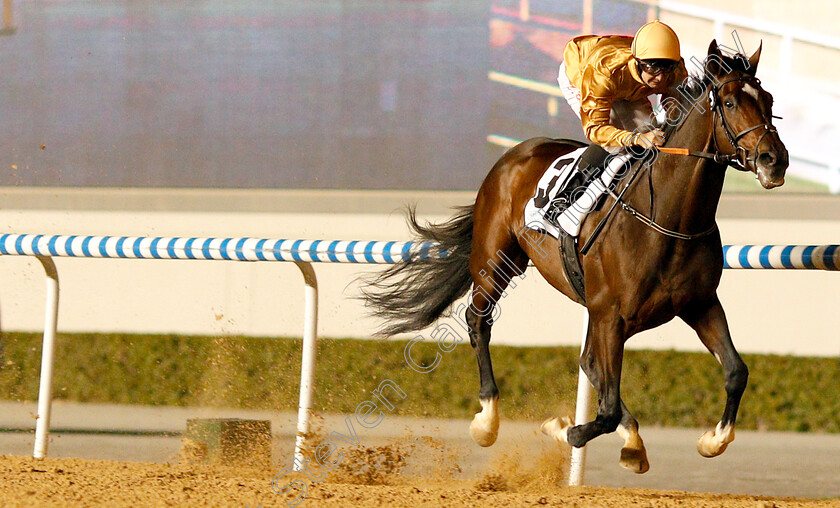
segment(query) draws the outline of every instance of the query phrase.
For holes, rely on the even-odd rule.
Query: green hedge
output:
[[[299,386],[300,339],[84,334],[61,334],[57,340],[54,392],[57,398],[76,401],[179,406],[195,405],[271,409],[296,409]],[[405,341],[366,341],[323,339],[319,342],[314,407],[319,412],[350,412],[384,379],[390,378],[409,395],[398,406],[398,413],[439,417],[470,417],[477,409],[478,373],[472,349],[465,344],[444,355],[436,370],[424,375],[407,367],[403,355]],[[800,358],[764,355],[743,355],[752,373],[739,416],[740,428],[779,430],[840,432],[840,362],[832,358]],[[725,400],[721,368],[710,354],[628,350],[625,356],[622,390],[625,401],[643,426],[711,426],[719,420]],[[532,348],[492,346],[493,363],[501,394],[501,412],[507,418],[540,420],[559,412],[572,413],[576,388],[577,347]],[[0,335],[0,399],[36,400],[40,359],[40,335],[7,333]],[[431,364],[437,350],[434,344],[420,343],[413,348],[413,357],[422,363]]]

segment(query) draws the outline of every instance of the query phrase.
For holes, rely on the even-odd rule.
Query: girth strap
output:
[[[586,304],[584,276],[578,252],[578,238],[567,234],[561,230],[561,235],[558,244],[561,257],[567,278],[575,292],[584,304]]]

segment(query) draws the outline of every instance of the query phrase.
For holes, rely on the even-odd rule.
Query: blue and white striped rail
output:
[[[0,238],[0,255],[142,259],[175,259],[336,263],[391,264],[434,255],[432,242],[267,239],[257,238],[149,237],[4,234]],[[840,271],[840,245],[724,245],[724,269],[811,269]]]
[[[723,247],[724,261],[724,268],[731,269],[800,269],[840,271],[840,245],[727,245]]]
[[[0,254],[57,257],[119,258],[132,259],[172,259],[303,262],[390,264],[408,260],[428,257],[433,244],[428,242],[305,240],[242,238],[144,237],[4,234],[0,238]]]

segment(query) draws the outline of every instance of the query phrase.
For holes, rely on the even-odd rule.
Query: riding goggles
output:
[[[679,61],[676,61],[664,59],[658,59],[652,60],[638,60],[639,67],[640,71],[643,71],[653,76],[665,73],[666,75],[674,72],[679,64]]]

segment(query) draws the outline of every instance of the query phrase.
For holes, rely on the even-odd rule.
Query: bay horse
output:
[[[444,224],[419,225],[411,208],[408,223],[421,240],[436,242],[446,254],[394,265],[368,282],[362,293],[373,313],[387,321],[380,333],[386,336],[423,329],[450,312],[452,303],[471,289],[471,302],[466,312],[470,341],[476,355],[480,377],[479,401],[482,406],[469,427],[475,443],[486,447],[495,443],[499,426],[498,405],[499,392],[494,378],[489,347],[493,308],[515,274],[521,276],[530,260],[550,285],[589,310],[589,326],[579,364],[599,396],[597,415],[591,422],[572,422],[570,418],[551,418],[541,425],[542,433],[579,448],[595,437],[618,430],[624,441],[619,464],[632,471],[644,474],[650,467],[636,421],[619,395],[624,345],[631,336],[679,317],[691,327],[723,367],[727,399],[718,425],[701,436],[696,447],[704,457],[718,456],[733,439],[737,411],[748,381],[748,369],[734,347],[717,291],[723,268],[722,245],[715,218],[728,165],[753,173],[766,190],[783,184],[789,156],[772,122],[772,96],[764,90],[755,75],[762,46],[751,56],[722,54],[713,39],[701,75],[690,78],[667,121],[665,147],[684,149],[682,154],[658,152],[646,167],[648,183],[624,177],[607,202],[621,201],[615,211],[605,205],[588,215],[579,235],[582,246],[604,219],[607,224],[581,262],[585,285],[584,297],[578,296],[567,277],[554,237],[524,227],[524,210],[546,168],[559,157],[585,145],[574,141],[544,138],[531,138],[505,152],[485,178],[473,205],[461,208],[458,214]]]

